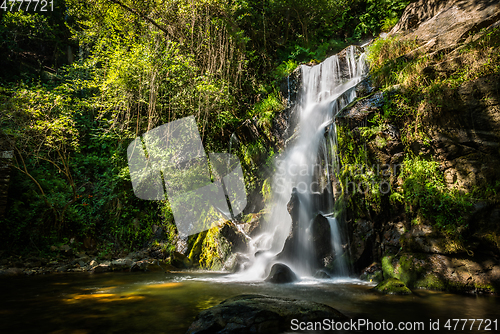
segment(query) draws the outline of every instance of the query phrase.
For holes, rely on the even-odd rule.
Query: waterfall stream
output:
[[[313,247],[310,232],[311,221],[319,212],[328,219],[331,233],[331,247],[335,255],[330,272],[337,276],[348,276],[348,267],[345,260],[343,245],[346,241],[335,210],[334,188],[332,184],[335,171],[340,167],[336,151],[337,139],[335,116],[341,109],[356,98],[355,87],[366,73],[366,66],[364,54],[356,55],[356,48],[351,46],[341,56],[335,55],[328,58],[320,64],[315,66],[301,65],[302,83],[294,113],[298,120],[293,140],[276,163],[276,173],[273,178],[272,195],[272,202],[261,234],[251,241],[250,254],[251,264],[237,276],[251,280],[260,280],[266,277],[272,264],[276,262],[281,262],[286,264],[301,277],[314,275]],[[297,194],[299,201],[297,236],[298,240],[295,244],[299,248],[291,259],[278,259],[292,228],[292,219],[287,209],[287,205],[293,192]]]

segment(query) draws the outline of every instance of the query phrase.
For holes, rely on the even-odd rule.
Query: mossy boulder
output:
[[[412,294],[411,290],[401,281],[398,279],[394,278],[390,278],[380,283],[375,287],[372,289],[374,290],[384,294],[408,295]]]
[[[224,301],[218,305],[203,311],[198,314],[195,320],[188,329],[187,334],[206,333],[236,333],[240,334],[247,333],[280,333],[289,331],[292,320],[311,323],[318,321],[321,322],[325,319],[331,319],[337,321],[347,321],[348,317],[329,306],[313,302],[286,298],[274,297],[262,295],[241,295]]]

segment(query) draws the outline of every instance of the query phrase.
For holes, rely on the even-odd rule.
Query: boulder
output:
[[[101,273],[111,271],[111,269],[110,265],[103,263],[101,264],[100,264],[91,269],[93,273]]]
[[[288,283],[293,282],[298,280],[297,276],[294,273],[289,267],[285,265],[280,263],[277,263],[272,266],[270,273],[266,279],[265,281],[268,282],[281,284],[282,283]]]
[[[241,295],[226,300],[218,305],[199,313],[189,328],[186,334],[217,333],[222,333],[229,334],[236,333],[240,334],[251,333],[277,333],[289,331],[292,320],[312,322],[330,319],[337,321],[345,321],[349,319],[346,316],[329,306],[313,302],[286,298],[274,297],[259,295]]]
[[[172,265],[180,269],[188,269],[192,267],[192,263],[191,259],[187,256],[178,252],[173,252],[172,257]]]
[[[326,271],[322,270],[318,270],[314,275],[315,278],[324,279],[330,279],[331,277]]]
[[[411,290],[401,281],[398,279],[394,278],[390,278],[386,280],[385,280],[380,283],[375,287],[372,289],[374,290],[384,294],[389,294],[408,295],[412,294]]]
[[[131,266],[133,262],[131,261],[133,260],[128,259],[124,258],[126,259],[121,259],[113,260],[110,265],[111,269],[111,270],[115,271],[124,270],[128,270]]]

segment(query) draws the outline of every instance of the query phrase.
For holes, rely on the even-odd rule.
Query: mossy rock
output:
[[[389,294],[408,295],[412,294],[411,290],[401,281],[398,279],[394,278],[390,278],[380,283],[375,287],[372,289],[374,290],[384,294]]]
[[[380,270],[379,270],[372,273],[363,273],[360,277],[360,279],[366,281],[379,283],[383,281],[383,272]]]

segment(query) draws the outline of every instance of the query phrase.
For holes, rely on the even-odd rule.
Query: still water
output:
[[[228,298],[241,294],[261,294],[302,299],[323,303],[332,306],[349,317],[367,319],[374,321],[411,322],[422,321],[428,326],[429,320],[440,320],[441,333],[489,333],[496,332],[492,326],[489,331],[473,329],[447,330],[443,327],[447,319],[500,319],[500,297],[488,295],[461,295],[422,290],[416,290],[413,296],[380,295],[369,290],[373,285],[355,280],[303,280],[296,284],[275,285],[263,282],[243,282],[220,273],[200,273],[190,272],[173,274],[157,273],[122,273],[54,275],[0,280],[2,290],[0,304],[0,333],[72,333],[76,334],[95,333],[185,333],[198,312],[215,305]],[[428,329],[419,333],[428,333]]]

